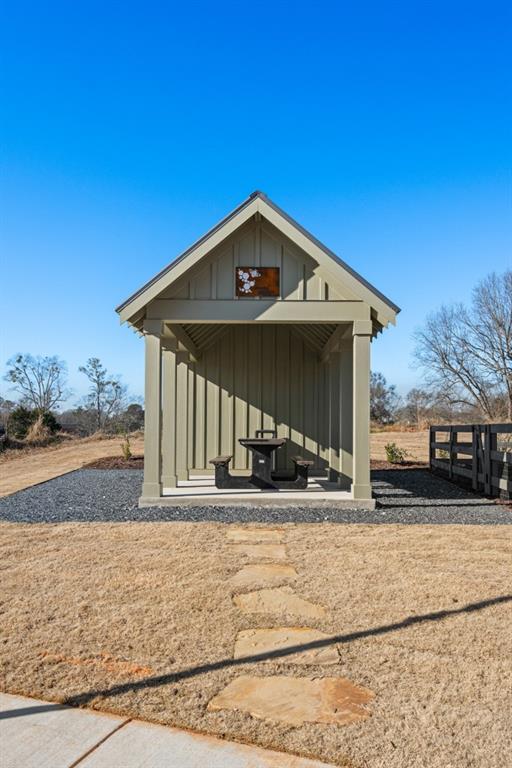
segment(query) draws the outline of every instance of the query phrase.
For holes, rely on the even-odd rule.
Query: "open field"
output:
[[[511,595],[512,530],[509,526],[283,525],[287,560],[298,572],[292,587],[297,594],[326,608],[325,617],[307,619],[306,625],[329,634],[340,652],[339,665],[296,667],[282,659],[232,666],[236,632],[253,628],[302,623],[283,616],[245,615],[232,604],[233,594],[249,591],[250,587],[231,586],[229,580],[250,558],[227,540],[225,523],[0,524],[2,583],[1,624],[4,632],[0,654],[4,690],[116,712],[329,760],[353,768],[426,768],[468,767],[505,768],[511,761],[509,718],[512,707],[512,602],[478,603]],[[241,674],[311,676],[341,676],[376,693],[370,705],[371,717],[354,725],[304,725],[297,727],[252,718],[240,712],[206,710],[208,701]]]
[[[378,460],[386,460],[386,454],[384,446],[389,443],[396,443],[399,448],[404,449],[409,453],[408,459],[423,462],[428,462],[429,458],[429,430],[412,432],[408,431],[391,431],[375,432],[371,434],[371,458]]]
[[[120,444],[123,438],[119,436],[114,438],[100,438],[74,439],[58,446],[20,451],[9,451],[0,457],[0,497],[7,495],[81,467],[100,458],[121,455]],[[396,442],[399,447],[404,448],[411,454],[411,458],[421,461],[428,461],[428,432],[377,432],[371,435],[371,459],[386,460],[384,445],[389,442]],[[133,454],[143,454],[143,436],[131,437],[131,447]]]
[[[121,456],[122,435],[111,438],[101,438],[71,439],[62,444],[40,448],[21,450],[12,450],[0,455],[0,497],[80,468],[86,464],[99,458],[111,456]],[[134,454],[143,452],[143,437],[138,436],[131,439],[131,449]]]

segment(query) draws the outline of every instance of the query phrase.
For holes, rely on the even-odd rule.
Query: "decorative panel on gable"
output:
[[[235,284],[236,296],[240,298],[271,297],[278,297],[280,293],[280,272],[279,267],[254,267],[240,266],[235,268]]]

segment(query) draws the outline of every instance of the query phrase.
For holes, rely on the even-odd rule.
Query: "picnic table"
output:
[[[301,456],[291,457],[295,468],[290,472],[277,472],[273,470],[273,462],[274,452],[284,446],[287,442],[287,438],[278,438],[274,430],[257,430],[255,438],[239,438],[239,443],[252,453],[252,474],[248,477],[232,476],[229,471],[229,464],[233,456],[219,456],[209,461],[215,466],[215,483],[217,488],[257,488],[269,490],[290,489],[294,488],[303,489],[307,487],[309,467],[313,465],[313,461],[305,460]],[[273,437],[264,437],[263,433],[271,433]]]

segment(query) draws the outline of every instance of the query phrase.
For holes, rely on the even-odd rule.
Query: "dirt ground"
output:
[[[251,588],[231,588],[227,580],[249,559],[226,541],[226,525],[210,523],[149,523],[26,525],[0,524],[1,611],[1,686],[3,690],[112,711],[319,758],[354,768],[504,768],[511,764],[510,715],[512,708],[512,602],[478,603],[511,595],[512,529],[507,526],[438,526],[286,525],[287,561],[297,569],[296,594],[327,607],[326,618],[308,620],[307,625],[334,636],[341,655],[338,667],[294,667],[283,659],[232,666],[234,643],[238,630],[300,622],[244,615],[232,605],[232,594]],[[292,727],[259,720],[238,712],[207,712],[208,701],[239,674],[340,675],[375,692],[369,719],[349,726],[311,725]]]
[[[121,444],[123,437],[119,436],[112,438],[101,438],[71,439],[62,444],[40,448],[21,450],[12,450],[0,455],[0,497],[10,494],[22,489],[53,478],[73,470],[79,469],[86,464],[103,457],[121,456]],[[139,454],[143,452],[143,436],[131,437],[131,449],[134,454]]]
[[[10,451],[0,456],[0,497],[13,493],[24,488],[50,479],[108,457],[120,458],[122,437],[108,438],[73,439],[63,445],[22,451]],[[377,460],[386,460],[385,443],[396,442],[399,447],[404,448],[410,453],[410,459],[428,461],[428,432],[390,432],[371,434],[371,458]],[[131,437],[131,449],[133,454],[143,454],[143,436]]]

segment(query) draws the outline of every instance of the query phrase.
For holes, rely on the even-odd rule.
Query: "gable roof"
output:
[[[133,322],[140,317],[145,306],[192,267],[242,225],[258,212],[307,253],[332,272],[342,270],[341,279],[348,283],[353,292],[374,309],[378,322],[385,326],[389,322],[394,322],[400,308],[378,290],[272,201],[262,191],[255,191],[236,208],[131,296],[116,308],[122,322]]]

